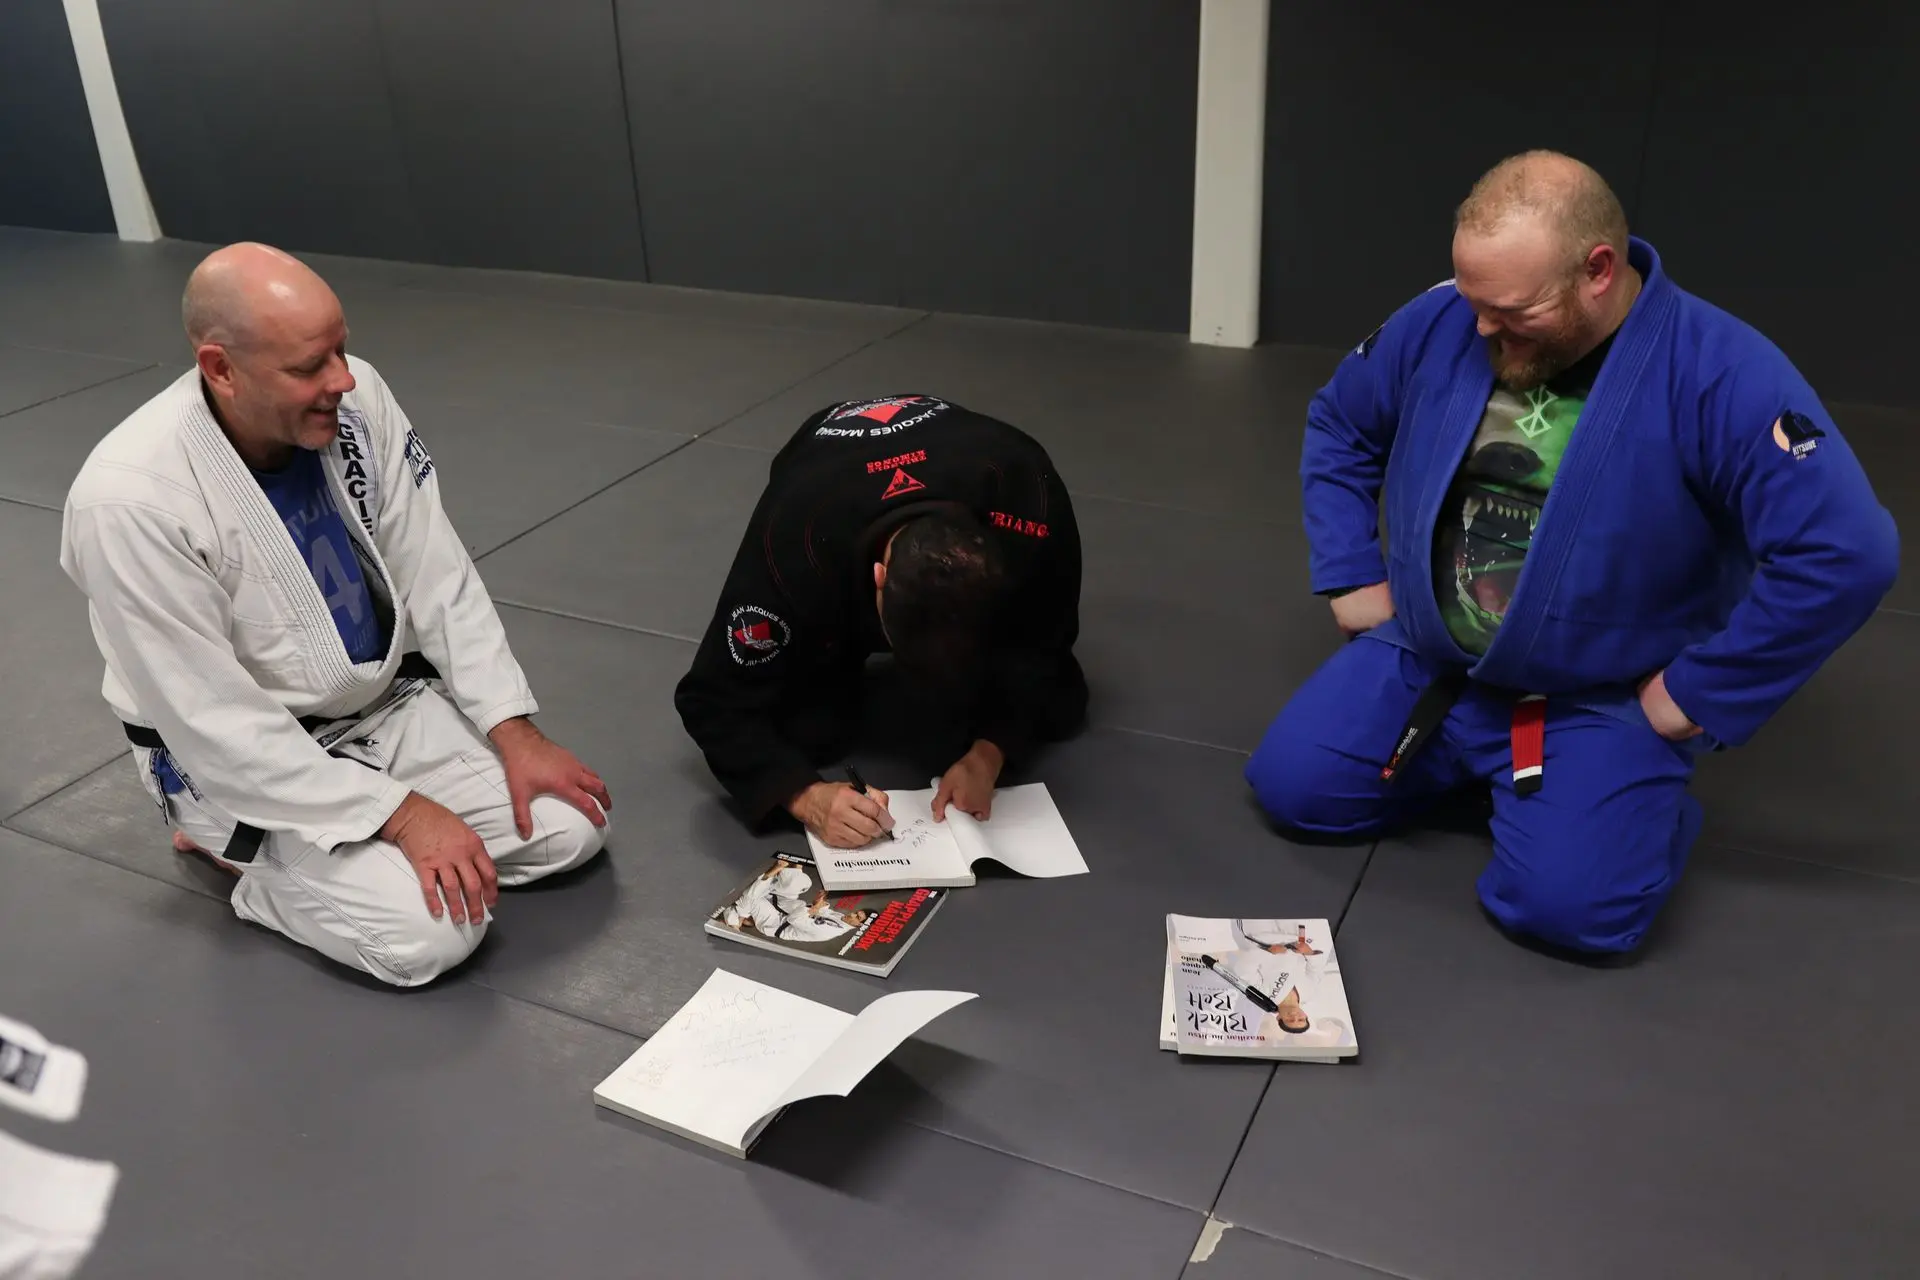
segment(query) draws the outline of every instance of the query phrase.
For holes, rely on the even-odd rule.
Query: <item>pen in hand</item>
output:
[[[869,789],[854,766],[850,764],[846,768],[847,777],[850,784],[863,795],[869,795]],[[897,840],[897,834],[890,825],[885,830],[886,837],[891,840]]]

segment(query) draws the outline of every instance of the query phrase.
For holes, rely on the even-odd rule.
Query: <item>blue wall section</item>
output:
[[[0,3],[0,224],[89,232],[112,232],[115,224],[61,0],[5,0]]]

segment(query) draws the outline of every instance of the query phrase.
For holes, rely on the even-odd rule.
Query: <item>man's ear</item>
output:
[[[213,343],[207,343],[198,347],[195,352],[197,366],[204,380],[218,392],[232,396],[234,375],[231,360],[224,347]]]
[[[887,568],[884,562],[876,561],[873,566],[874,585],[876,590],[883,589],[887,573]]]

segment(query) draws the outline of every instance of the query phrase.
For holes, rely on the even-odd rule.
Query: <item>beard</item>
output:
[[[1525,392],[1539,387],[1577,362],[1585,345],[1583,332],[1575,328],[1544,337],[1529,339],[1526,347],[1519,353],[1509,348],[1503,335],[1495,335],[1486,339],[1488,357],[1499,384],[1510,391]]]

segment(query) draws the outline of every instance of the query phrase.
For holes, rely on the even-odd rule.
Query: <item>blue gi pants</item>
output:
[[[1649,727],[1548,699],[1545,727],[1543,787],[1532,795],[1516,795],[1512,777],[1513,696],[1470,684],[1425,746],[1388,783],[1380,775],[1430,675],[1416,654],[1364,634],[1343,647],[1297,693],[1272,724],[1244,772],[1266,814],[1283,827],[1321,836],[1372,836],[1430,806],[1445,793],[1477,782],[1492,783],[1494,856],[1478,880],[1479,899],[1502,927],[1577,952],[1619,953],[1635,949],[1674,887],[1701,826],[1701,807],[1686,791],[1694,768],[1690,750],[1662,738]]]

